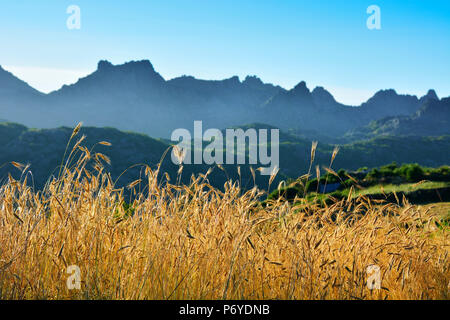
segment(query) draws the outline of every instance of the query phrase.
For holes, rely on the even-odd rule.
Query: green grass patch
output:
[[[450,187],[450,182],[436,182],[429,181],[422,183],[407,183],[398,185],[392,184],[388,184],[384,185],[382,184],[371,186],[362,190],[356,190],[354,196],[367,195],[385,193],[385,194],[395,192],[409,192],[418,190],[435,189],[447,187]]]

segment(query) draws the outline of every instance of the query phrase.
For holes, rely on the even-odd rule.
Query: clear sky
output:
[[[326,87],[340,102],[358,104],[380,89],[395,88],[397,92],[424,95],[429,88],[435,88],[439,96],[450,96],[450,0],[444,0],[370,0],[325,1],[279,0],[136,0],[123,1],[101,0],[20,0],[0,2],[0,64],[39,90],[46,92],[57,89],[63,84],[75,82],[78,78],[94,71],[99,60],[106,59],[117,65],[130,60],[149,59],[160,74],[167,79],[186,74],[205,79],[222,79],[237,75],[242,79],[247,75],[258,75],[263,81],[278,84],[289,89],[304,79],[310,89],[318,85]],[[78,5],[81,10],[81,30],[69,30],[65,24],[69,16],[66,12],[68,5]],[[374,4],[381,8],[381,30],[369,30],[366,25],[368,7]]]

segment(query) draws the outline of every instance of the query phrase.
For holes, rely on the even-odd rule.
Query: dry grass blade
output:
[[[23,172],[26,167],[25,165],[18,162],[12,161],[11,163],[14,167]]]

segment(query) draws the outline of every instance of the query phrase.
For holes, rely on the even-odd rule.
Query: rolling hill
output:
[[[51,129],[30,129],[22,125],[10,123],[0,123],[0,166],[0,179],[6,179],[8,173],[12,173],[16,179],[20,179],[21,173],[9,163],[14,161],[29,165],[36,188],[42,188],[50,176],[58,174],[58,168],[63,158],[65,149],[72,132],[72,128],[62,127]],[[450,136],[432,137],[400,137],[386,136],[342,145],[332,167],[336,170],[343,168],[353,170],[363,167],[376,167],[395,161],[399,163],[409,163],[416,162],[425,166],[435,167],[448,164],[448,154],[445,150],[450,150]],[[118,186],[124,186],[139,178],[142,167],[129,168],[134,165],[145,164],[155,168],[170,145],[168,141],[150,138],[146,135],[122,131],[112,128],[83,127],[78,137],[85,135],[86,139],[82,144],[90,149],[95,146],[94,151],[107,155],[111,160],[111,164],[104,163],[106,169],[115,180],[119,177]],[[311,141],[281,131],[280,138],[280,173],[272,186],[276,186],[281,179],[296,178],[309,170]],[[248,165],[242,165],[240,177],[236,165],[224,165],[225,172],[215,167],[209,178],[212,185],[221,188],[228,178],[241,182],[243,187],[253,187],[253,179]],[[316,154],[315,165],[328,167],[334,147],[332,144],[319,143]],[[205,165],[184,165],[181,182],[187,183],[193,174],[204,173],[211,167]],[[161,172],[167,172],[172,180],[177,179],[178,166],[172,164],[169,153],[162,163]],[[268,176],[261,176],[256,172],[256,184],[262,188],[267,188]],[[243,129],[254,128],[274,128],[266,125],[255,124],[242,127]],[[110,147],[97,144],[100,140],[112,143]],[[69,149],[76,143],[74,138]],[[255,170],[259,166],[253,166]]]

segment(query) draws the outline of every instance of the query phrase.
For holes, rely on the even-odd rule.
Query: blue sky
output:
[[[18,1],[2,1],[0,5],[0,64],[36,88],[46,92],[57,89],[63,84],[75,82],[78,78],[94,71],[99,60],[106,59],[116,64],[132,60],[149,59],[161,75],[167,79],[186,74],[205,79],[222,79],[237,75],[242,79],[247,75],[258,75],[263,81],[278,84],[289,89],[304,79],[310,89],[318,85],[326,87],[341,102],[358,104],[380,89],[395,88],[397,92],[424,95],[429,88],[435,88],[439,96],[450,96],[450,1],[428,1],[420,0],[398,1],[372,1],[230,0],[164,0],[152,1],[70,0],[22,0]],[[367,7],[374,4],[381,8],[381,30],[370,30],[366,27]],[[69,5],[78,5],[81,10],[81,30],[69,30],[66,26],[67,15],[66,10]]]

